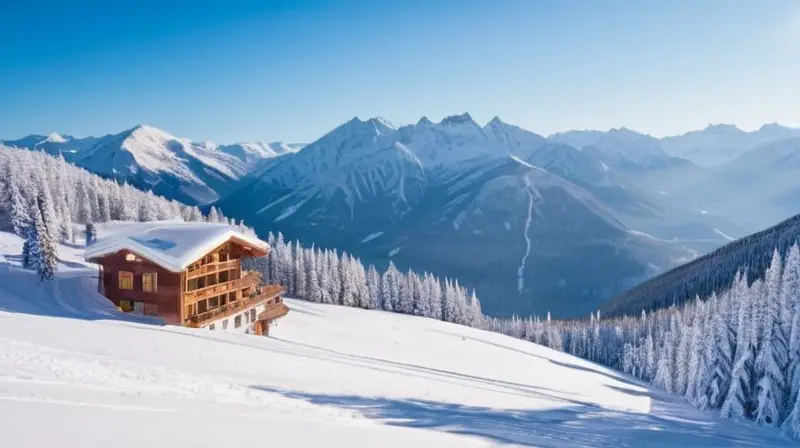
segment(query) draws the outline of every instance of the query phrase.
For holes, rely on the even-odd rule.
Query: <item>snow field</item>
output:
[[[513,338],[438,321],[397,314],[287,300],[292,312],[273,327],[269,338],[135,322],[115,310],[94,290],[94,267],[80,261],[80,248],[61,247],[62,263],[53,282],[40,284],[35,274],[21,269],[15,260],[21,241],[15,236],[0,233],[0,429],[4,446],[64,447],[214,446],[253,443],[277,446],[454,447],[527,446],[587,447],[604,446],[790,446],[780,435],[751,426],[737,426],[680,403],[621,374],[553,350]]]

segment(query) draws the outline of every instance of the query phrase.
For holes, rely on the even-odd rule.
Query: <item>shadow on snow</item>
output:
[[[717,420],[684,418],[674,419],[639,413],[610,410],[595,406],[579,405],[542,409],[499,409],[423,400],[368,397],[353,395],[332,395],[308,393],[261,386],[252,386],[257,390],[279,394],[288,398],[301,400],[318,405],[335,407],[357,412],[366,418],[379,421],[386,425],[431,430],[482,438],[497,443],[544,447],[687,447],[772,446],[763,433],[756,431],[745,432],[729,431],[719,427],[728,424]]]

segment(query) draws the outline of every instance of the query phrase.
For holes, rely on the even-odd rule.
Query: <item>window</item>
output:
[[[208,304],[209,308],[215,308],[219,306],[220,305],[219,302],[220,296],[216,296],[208,299]]]
[[[255,321],[257,316],[255,307],[254,308],[250,310],[250,320],[254,322]]]
[[[195,314],[195,304],[191,303],[186,305],[186,317],[191,316]]]
[[[121,300],[120,303],[120,310],[124,312],[129,312],[133,311],[133,303],[129,300]]]
[[[119,271],[118,276],[119,274],[119,289],[133,290],[133,273],[126,271]]]
[[[240,328],[242,324],[242,317],[241,315],[237,315],[235,318],[234,328]]]
[[[226,330],[228,326],[228,319],[224,319],[226,320],[223,320],[222,324],[223,326],[223,330]]]
[[[144,292],[157,292],[157,273],[144,273],[142,277],[142,282],[143,280],[142,287]]]
[[[210,324],[208,328],[210,329],[208,330],[213,330],[211,331],[215,330],[215,324]]]
[[[197,310],[198,314],[201,313],[205,312],[208,310],[208,306],[207,299],[204,299],[197,302]]]
[[[249,312],[247,312],[243,313],[244,316],[245,324],[249,324],[249,319],[250,315]]]

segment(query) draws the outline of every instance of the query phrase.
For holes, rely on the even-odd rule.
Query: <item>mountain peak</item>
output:
[[[771,122],[773,123],[766,123],[761,126],[758,131],[759,132],[770,131],[780,131],[791,130],[792,128],[782,125],[776,122]]]
[[[704,129],[707,131],[715,132],[719,133],[724,132],[744,132],[735,125],[729,124],[710,124]]]
[[[429,126],[433,124],[427,117],[428,116],[424,116],[420,118],[421,119],[417,122],[416,126],[420,127]]]
[[[446,117],[441,121],[441,124],[446,125],[452,125],[469,123],[474,121],[469,113],[465,112],[465,113],[458,115],[454,115]]]
[[[46,141],[49,142],[58,143],[62,143],[66,142],[66,139],[59,134],[55,132],[53,132],[47,136]]]
[[[496,116],[492,118],[488,124],[488,126],[494,126],[498,125],[501,126],[507,124],[498,116]]]

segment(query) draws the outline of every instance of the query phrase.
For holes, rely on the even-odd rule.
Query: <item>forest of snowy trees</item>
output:
[[[777,248],[783,254],[795,243],[800,232],[800,214],[762,231],[744,237],[644,282],[618,295],[600,306],[599,310],[607,317],[620,317],[626,314],[635,314],[643,310],[651,311],[680,304],[697,296],[708,297],[714,292],[726,289],[733,281],[738,271],[745,269],[751,282],[763,278],[771,262],[772,251]]]
[[[670,393],[684,397],[690,403],[702,409],[717,409],[723,418],[752,420],[759,424],[781,428],[791,437],[800,439],[800,250],[795,243],[784,256],[775,249],[770,265],[762,279],[749,282],[745,271],[740,271],[726,292],[713,293],[705,300],[695,300],[636,317],[601,319],[599,315],[580,321],[557,321],[529,319],[486,319],[486,328],[561,350],[630,374]]]
[[[478,299],[474,293],[470,294],[454,280],[442,279],[427,273],[420,275],[412,271],[403,274],[391,263],[386,271],[380,274],[372,264],[366,269],[360,260],[346,253],[339,254],[336,250],[321,250],[317,248],[304,248],[297,242],[293,243],[285,242],[281,233],[277,237],[270,233],[267,238],[272,250],[268,256],[247,261],[248,268],[261,272],[265,282],[279,284],[285,287],[287,296],[314,302],[389,311],[426,317],[479,328],[483,327],[483,317]]]
[[[84,228],[90,243],[94,230],[94,223],[116,220],[127,221],[147,221],[180,219],[188,221],[204,221],[228,223],[247,233],[253,232],[241,223],[236,224],[212,208],[206,218],[198,208],[189,206],[101,178],[68,163],[61,157],[56,158],[44,153],[0,146],[0,230],[11,231],[24,238],[22,265],[36,270],[43,280],[50,279],[57,268],[58,254],[58,243],[76,243],[80,227]]]

